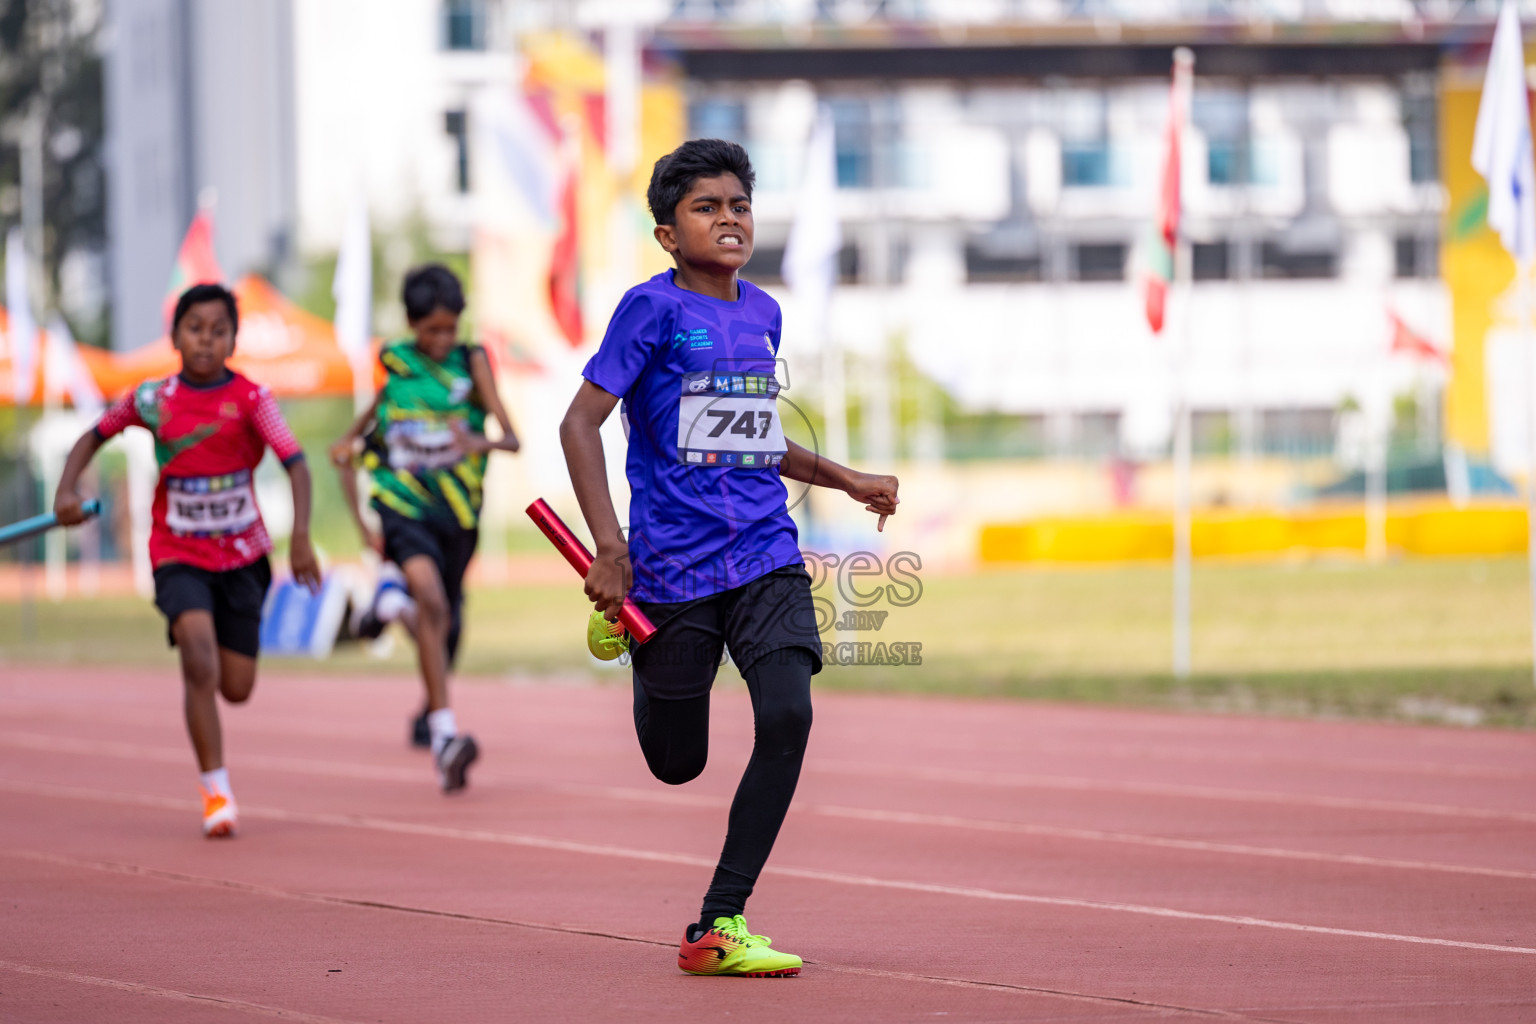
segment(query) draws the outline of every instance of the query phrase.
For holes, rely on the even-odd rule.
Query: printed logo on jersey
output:
[[[672,345],[673,349],[685,347],[691,351],[712,349],[714,344],[707,328],[700,327],[696,328],[678,330],[673,336]]]

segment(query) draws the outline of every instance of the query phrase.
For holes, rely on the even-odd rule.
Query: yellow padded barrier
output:
[[[1168,560],[1173,546],[1171,518],[1143,513],[1124,513],[1103,516],[1049,517],[1019,523],[983,525],[979,537],[979,557],[984,563],[1031,562],[1076,563]],[[1193,517],[1191,531],[1192,552],[1198,558],[1257,558],[1345,552],[1363,553],[1366,545],[1365,509],[1360,505],[1328,505],[1289,513],[1221,510],[1203,511]],[[1392,504],[1387,515],[1388,549],[1401,554],[1419,556],[1516,554],[1526,551],[1526,513],[1517,503],[1482,503],[1458,509],[1441,499]]]

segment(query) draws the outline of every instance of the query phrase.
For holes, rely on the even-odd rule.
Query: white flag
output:
[[[838,257],[842,244],[836,197],[837,181],[834,128],[830,109],[823,104],[819,109],[807,150],[805,169],[782,265],[783,278],[808,313],[812,323],[819,328],[838,277]]]
[[[44,379],[45,401],[55,403],[67,397],[77,410],[89,417],[95,417],[101,413],[105,405],[103,396],[85,361],[79,352],[77,344],[67,324],[62,317],[56,315],[50,320],[45,340]]]
[[[5,249],[5,291],[9,317],[9,329],[14,392],[13,397],[16,405],[25,405],[32,400],[35,385],[37,345],[37,326],[32,314],[27,283],[27,267],[21,227],[13,227],[7,235]]]
[[[355,202],[347,220],[339,252],[333,284],[333,297],[336,303],[333,323],[338,345],[353,361],[365,358],[369,348],[372,295],[371,244],[368,210],[365,203],[360,197]]]
[[[1499,235],[1505,248],[1522,264],[1536,257],[1536,171],[1533,167],[1530,115],[1522,36],[1515,3],[1505,0],[1500,10],[1478,112],[1472,154],[1473,167],[1486,179],[1489,191],[1488,223]]]

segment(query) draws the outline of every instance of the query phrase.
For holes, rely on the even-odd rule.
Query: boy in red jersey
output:
[[[60,524],[70,525],[84,520],[77,480],[103,442],[130,426],[142,426],[153,434],[160,471],[153,508],[150,546],[157,606],[167,619],[169,642],[180,649],[186,723],[201,772],[205,836],[233,836],[238,814],[224,763],[217,696],[238,704],[248,699],[254,686],[261,610],[272,575],[267,557],[272,547],[255,500],[253,472],[270,446],[282,461],[291,479],[294,509],[290,559],[294,578],[315,590],[321,582],[309,535],[311,478],[301,451],[268,390],[227,368],[239,323],[234,295],[220,285],[206,284],[187,289],[176,303],[171,338],[183,361],[179,375],[145,382],[113,406],[73,446],[57,488],[54,507]]]

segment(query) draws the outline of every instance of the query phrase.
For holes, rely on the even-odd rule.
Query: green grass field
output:
[[[1530,601],[1523,559],[1409,561],[1369,567],[1358,562],[1196,566],[1194,578],[1194,677],[1180,682],[1169,675],[1170,582],[1167,567],[1006,570],[924,578],[921,599],[909,608],[892,608],[880,631],[841,636],[837,639],[922,643],[921,666],[837,667],[817,677],[821,687],[1127,703],[1148,706],[1536,726],[1536,691],[1531,678]],[[581,642],[586,606],[574,584],[479,589],[471,595],[462,671],[473,676],[499,678],[552,674],[627,684],[626,671],[594,667]],[[35,605],[28,617],[17,604],[0,609],[0,660],[91,665],[162,665],[173,671],[174,655],[164,647],[162,622],[146,600],[114,599]],[[392,655],[382,660],[353,645],[322,664],[268,659],[263,671],[411,672],[411,649],[403,634]]]

